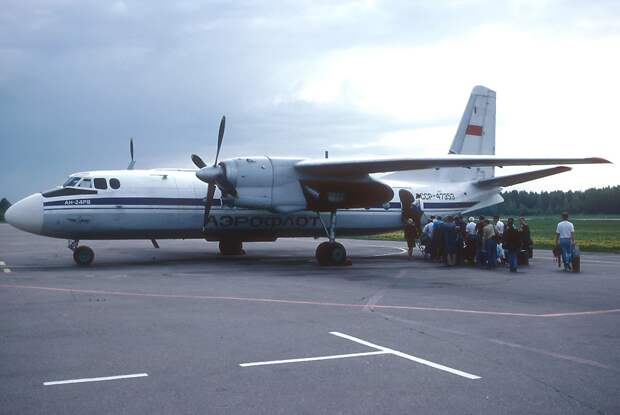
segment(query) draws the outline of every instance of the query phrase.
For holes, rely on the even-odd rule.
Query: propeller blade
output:
[[[206,164],[198,155],[194,154],[193,154],[191,155],[191,159],[196,166],[200,169],[205,167],[206,165]]]
[[[131,159],[129,164],[127,168],[129,170],[133,170],[135,164],[134,157],[134,153],[133,138],[130,138],[130,155]]]
[[[223,141],[223,137],[225,128],[225,116],[223,116],[221,120],[220,126],[219,128],[218,139],[216,155],[215,160],[213,166],[216,166],[218,160],[221,147]]]
[[[203,233],[206,233],[207,223],[208,225],[208,220],[210,212],[213,202],[215,191],[215,183],[210,183],[209,182],[207,195],[205,199],[204,213],[203,224]]]

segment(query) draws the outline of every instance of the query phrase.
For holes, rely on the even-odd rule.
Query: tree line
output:
[[[593,188],[582,191],[568,191],[532,192],[515,190],[503,192],[504,203],[481,210],[477,213],[488,215],[498,213],[505,215],[555,215],[563,211],[567,211],[571,214],[620,214],[620,186],[609,186],[602,188]]]
[[[4,197],[1,201],[0,199],[0,222],[4,222],[4,214],[7,209],[11,206],[10,202],[5,198]]]

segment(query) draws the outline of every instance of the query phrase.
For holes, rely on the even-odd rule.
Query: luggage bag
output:
[[[578,246],[574,246],[573,253],[571,263],[571,267],[573,272],[579,273],[580,271],[580,250]]]

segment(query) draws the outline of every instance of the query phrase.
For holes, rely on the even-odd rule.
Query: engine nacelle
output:
[[[331,211],[336,209],[366,207],[381,205],[392,200],[393,192],[389,186],[366,175],[351,177],[337,177],[301,176],[295,166],[300,160],[294,159],[260,157],[229,159],[219,163],[224,167],[226,180],[219,186],[223,193],[222,200],[226,205],[246,208],[265,209],[281,213],[287,213],[309,209],[317,211]],[[226,192],[226,187],[231,188],[230,192]]]
[[[300,184],[298,174],[294,167],[299,160],[295,159],[273,159],[265,156],[231,159],[219,163],[224,166],[226,173],[226,179],[236,192],[236,196],[228,195],[223,196],[224,203],[234,206],[247,208],[266,209],[279,212],[291,212],[307,209],[306,200]]]

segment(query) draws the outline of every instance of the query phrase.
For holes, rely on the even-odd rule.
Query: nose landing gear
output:
[[[73,258],[77,265],[83,266],[87,266],[91,264],[94,260],[95,255],[93,250],[89,247],[84,245],[78,246],[79,240],[70,240],[68,244],[68,248],[73,251]]]

